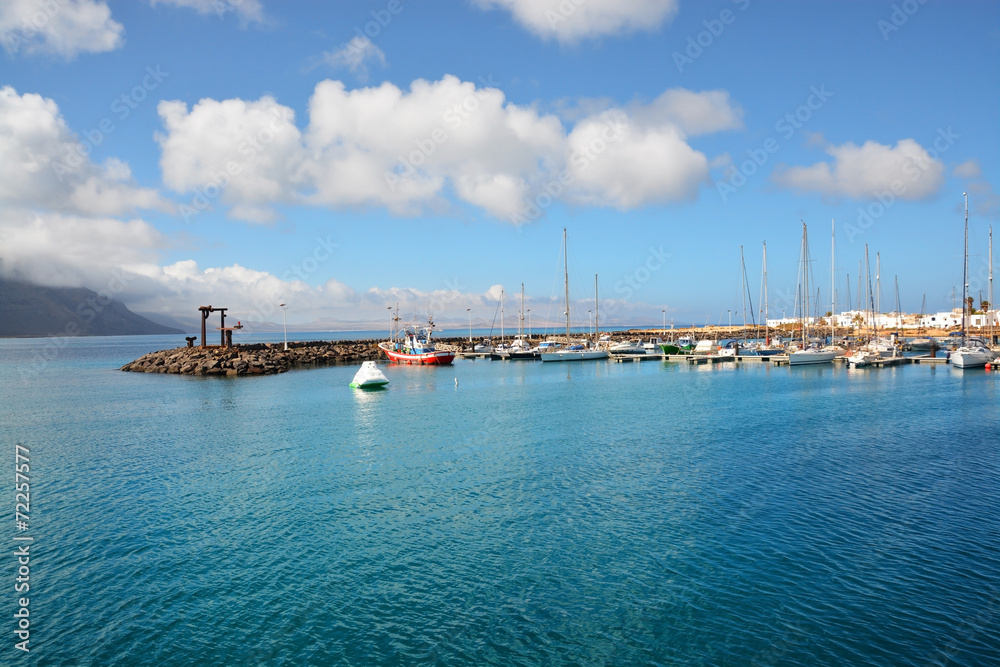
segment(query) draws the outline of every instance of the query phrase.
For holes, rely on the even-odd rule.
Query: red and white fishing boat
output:
[[[416,331],[411,332],[404,329],[400,332],[401,336],[395,336],[387,342],[379,343],[379,347],[391,362],[405,364],[432,365],[449,365],[454,361],[455,353],[451,351],[438,351],[431,342],[433,322],[430,327],[425,328],[423,336],[418,335]]]

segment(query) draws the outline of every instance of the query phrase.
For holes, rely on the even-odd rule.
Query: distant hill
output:
[[[185,333],[179,329],[155,323],[130,311],[124,304],[117,300],[107,301],[95,292],[86,288],[68,288],[46,287],[11,281],[0,280],[0,337],[25,337],[59,335],[140,335]]]

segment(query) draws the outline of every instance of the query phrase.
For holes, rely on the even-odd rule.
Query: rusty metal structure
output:
[[[225,313],[229,308],[214,308],[210,305],[197,308],[201,313],[201,347],[207,347],[206,338],[206,323],[209,317],[212,312],[220,312],[220,329],[221,335],[220,342],[220,346],[226,347]]]

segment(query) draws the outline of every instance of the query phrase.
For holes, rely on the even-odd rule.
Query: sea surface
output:
[[[444,368],[384,367],[391,384],[382,392],[349,389],[356,366],[328,367],[262,377],[191,377],[123,373],[116,369],[146,352],[176,346],[177,336],[0,340],[0,421],[7,481],[14,481],[15,445],[28,449],[31,500],[27,530],[16,530],[14,486],[8,483],[0,574],[0,665],[1000,665],[1000,373],[926,365],[881,369],[722,364],[695,366],[672,362],[555,364],[459,360]],[[30,593],[15,593],[17,536],[30,541]],[[30,597],[30,655],[15,649],[19,596]]]

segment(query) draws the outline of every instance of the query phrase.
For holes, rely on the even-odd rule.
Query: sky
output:
[[[1000,221],[1000,2],[949,0],[862,1],[666,0],[5,0],[0,15],[0,276],[48,285],[84,286],[121,300],[134,311],[195,321],[199,305],[223,306],[250,328],[280,321],[285,302],[289,327],[325,329],[361,328],[388,321],[387,306],[398,306],[406,322],[432,317],[443,326],[491,326],[502,289],[509,327],[519,307],[522,285],[534,325],[563,321],[562,229],[567,230],[573,324],[586,325],[597,276],[601,320],[609,325],[716,324],[760,316],[764,242],[770,316],[793,315],[804,223],[808,231],[810,283],[824,304],[857,305],[859,268],[868,247],[871,281],[878,266],[883,310],[894,310],[896,283],[902,311],[950,310],[962,289],[964,205],[969,193],[969,292],[989,298],[989,229]]]

